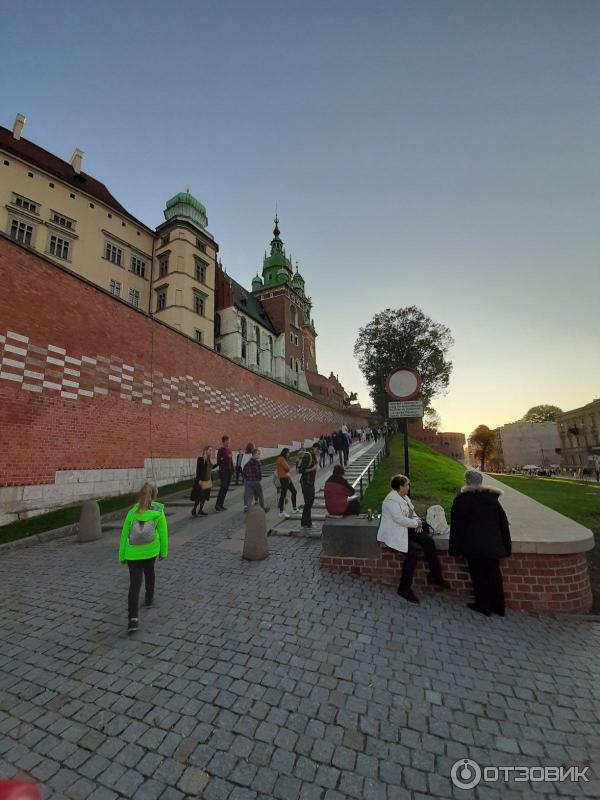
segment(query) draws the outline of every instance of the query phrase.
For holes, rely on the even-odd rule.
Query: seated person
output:
[[[329,514],[346,516],[359,514],[360,510],[360,502],[353,488],[344,478],[344,467],[340,465],[336,465],[333,470],[333,474],[326,482],[324,486],[324,494],[326,510]]]

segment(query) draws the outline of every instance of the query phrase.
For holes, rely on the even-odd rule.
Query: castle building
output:
[[[165,221],[153,230],[128,212],[102,182],[83,171],[83,152],[76,148],[68,163],[21,136],[26,119],[19,113],[11,130],[0,126],[0,228],[7,236],[112,295],[118,301],[132,305],[188,337],[257,372],[342,408],[349,404],[348,396],[333,373],[328,378],[318,373],[316,354],[316,332],[312,315],[312,300],[306,293],[304,279],[287,254],[281,236],[277,214],[269,254],[265,253],[261,274],[255,275],[250,291],[227,275],[218,262],[219,246],[208,229],[206,207],[187,190],[169,199],[163,212]]]
[[[9,237],[38,252],[62,267],[82,277],[121,300],[154,315],[158,319],[211,348],[214,344],[214,301],[215,269],[218,246],[208,230],[205,207],[188,192],[179,193],[166,203],[165,220],[155,231],[130,214],[115,198],[104,184],[83,171],[83,151],[76,149],[68,163],[21,136],[26,119],[18,114],[12,129],[0,128],[0,226]]]

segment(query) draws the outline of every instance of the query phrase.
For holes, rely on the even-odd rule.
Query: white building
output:
[[[556,451],[561,445],[555,421],[537,423],[521,420],[516,422],[501,426],[497,429],[498,455],[505,468],[520,467],[530,464],[542,467],[561,463],[561,457]]]

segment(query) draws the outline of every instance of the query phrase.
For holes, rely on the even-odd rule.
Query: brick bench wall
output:
[[[501,561],[507,607],[537,613],[585,613],[590,610],[592,601],[586,554],[580,553],[560,555],[548,554],[531,554],[519,552]],[[398,586],[404,555],[382,545],[378,558],[358,558],[321,555],[321,567],[337,573],[344,573],[367,578],[379,583]],[[469,599],[471,595],[471,583],[466,560],[449,556],[445,551],[439,551],[444,577],[450,584],[452,594]],[[416,591],[440,591],[426,585],[427,564],[420,556],[413,584]]]

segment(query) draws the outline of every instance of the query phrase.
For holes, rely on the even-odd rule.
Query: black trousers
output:
[[[421,549],[429,567],[429,574],[432,579],[437,580],[442,578],[441,566],[434,542],[431,536],[424,532],[418,533],[414,529],[409,529],[408,533],[409,545],[409,549],[405,557],[402,572],[399,589],[405,590],[411,587],[418,559],[419,551]]]
[[[358,498],[349,502],[347,508],[343,516],[358,515],[360,512],[360,501]]]
[[[483,609],[503,613],[505,609],[505,600],[503,588],[502,576],[498,559],[486,558],[469,558],[467,560],[476,603]]]
[[[315,489],[314,484],[301,483],[301,487],[303,496],[304,504],[301,521],[301,526],[306,527],[312,527],[312,515],[311,517],[312,506],[314,502],[315,494]]]
[[[281,489],[280,487],[279,506],[280,513],[284,510],[285,501],[288,490],[290,491],[293,509],[296,510],[297,498],[297,491],[291,479],[291,478],[280,478]]]
[[[241,476],[242,476],[242,470],[240,466],[236,466],[235,471],[235,485],[239,485],[239,481]]]
[[[228,491],[231,480],[231,473],[227,470],[220,470],[219,473],[220,483],[220,487],[215,506],[217,508],[223,507],[225,500],[226,495]]]
[[[155,573],[154,568],[156,557],[147,559],[127,560],[130,576],[130,584],[128,598],[128,609],[129,619],[138,618],[139,612],[139,596],[143,577],[145,580],[145,599],[146,603],[152,602],[154,594],[155,580]]]

